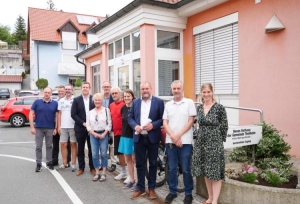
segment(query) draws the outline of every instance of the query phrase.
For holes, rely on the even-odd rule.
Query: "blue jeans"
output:
[[[104,139],[96,138],[92,135],[90,135],[90,140],[92,152],[92,157],[94,168],[98,168],[100,167],[99,158],[99,148],[100,150],[101,157],[102,163],[102,167],[107,167],[108,163],[107,153],[108,145],[108,134],[107,134]]]
[[[193,178],[191,172],[191,159],[193,147],[191,144],[184,144],[181,148],[176,146],[177,145],[172,144],[172,148],[170,148],[169,144],[170,143],[166,144],[166,148],[168,160],[169,170],[168,180],[170,193],[175,194],[177,193],[178,179],[178,175],[177,173],[178,161],[181,165],[181,167],[183,175],[185,195],[190,195],[192,194],[193,186]]]

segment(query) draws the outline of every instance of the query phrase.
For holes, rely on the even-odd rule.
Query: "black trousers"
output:
[[[60,135],[58,133],[54,136],[53,137],[53,141],[52,158],[52,163],[58,163],[59,159],[58,160],[59,156],[60,142]],[[67,150],[68,148],[68,153],[67,162],[69,163],[71,160],[71,151],[70,142],[68,139]]]
[[[94,169],[92,157],[91,147],[90,140],[90,136],[89,136],[87,131],[83,132],[75,132],[76,137],[78,146],[78,152],[77,156],[78,158],[79,169],[84,170],[85,168],[85,142],[87,141],[88,150],[89,164],[90,169]]]

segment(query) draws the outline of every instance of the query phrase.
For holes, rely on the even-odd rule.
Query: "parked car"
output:
[[[5,97],[6,98],[10,98],[10,90],[7,88],[0,88],[0,98]]]
[[[41,94],[40,93],[40,91],[28,90],[22,90],[18,93],[18,97],[29,96],[33,96]]]
[[[36,100],[43,97],[44,96],[28,96],[26,97],[19,97],[8,99],[4,105],[0,108],[0,121],[3,122],[12,123],[10,124],[14,127],[20,127],[24,126],[24,124],[29,122],[29,114],[31,106],[35,100]]]

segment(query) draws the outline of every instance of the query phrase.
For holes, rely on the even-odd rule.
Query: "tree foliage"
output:
[[[14,44],[16,44],[17,45],[19,41],[23,41],[27,39],[27,37],[26,24],[24,19],[20,14],[17,18],[15,25],[15,30],[13,34],[13,40]]]
[[[36,85],[38,88],[39,89],[43,89],[47,87],[48,85],[48,80],[43,78],[41,78],[36,81]]]
[[[0,40],[1,40],[8,43],[10,45],[14,44],[13,42],[13,38],[10,32],[10,30],[9,26],[5,26],[1,24],[0,25]]]
[[[47,7],[48,10],[57,10],[53,1],[54,0],[48,0],[47,3],[48,6]]]
[[[76,80],[74,85],[76,86],[74,87],[80,87],[82,84],[82,80],[78,77]]]

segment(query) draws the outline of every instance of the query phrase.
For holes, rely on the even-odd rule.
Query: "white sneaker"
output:
[[[120,180],[127,177],[127,175],[128,174],[124,173],[121,172],[120,174],[113,178],[116,180]]]
[[[124,184],[130,183],[131,178],[129,177],[131,176],[127,176],[126,180],[124,180]]]

